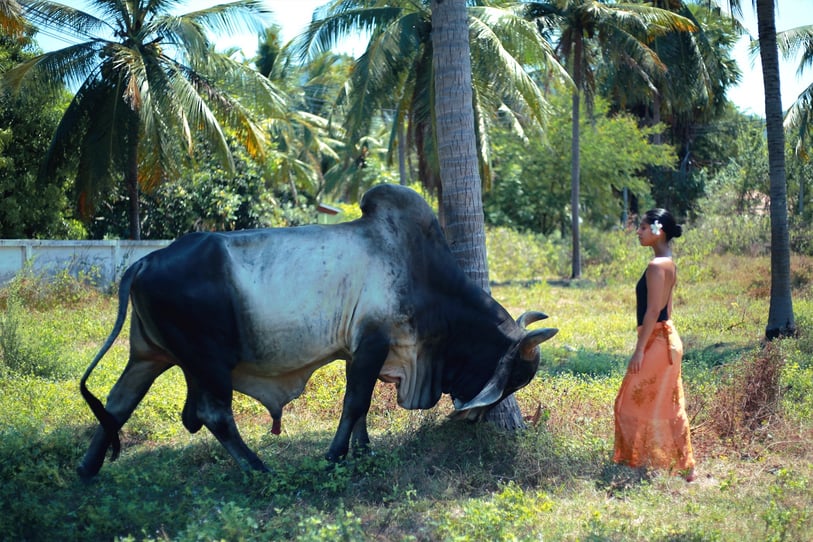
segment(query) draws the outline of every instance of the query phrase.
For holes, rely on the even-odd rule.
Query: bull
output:
[[[205,425],[243,469],[266,470],[265,465],[241,438],[231,410],[234,390],[257,399],[270,412],[273,433],[279,433],[283,406],[301,394],[313,371],[335,360],[346,360],[346,384],[341,417],[326,456],[332,462],[347,455],[352,437],[354,451],[369,445],[366,418],[377,379],[396,384],[398,405],[408,409],[431,409],[444,393],[450,395],[459,416],[478,420],[489,408],[530,382],[539,368],[539,344],[555,335],[557,328],[526,329],[527,324],[547,317],[541,312],[526,312],[515,321],[501,305],[465,275],[450,251],[433,211],[415,191],[395,185],[379,185],[366,192],[361,201],[362,217],[345,224],[189,234],[133,263],[123,274],[118,291],[119,310],[113,329],[81,379],[80,391],[99,423],[77,473],[86,479],[97,475],[110,448],[112,461],[120,452],[119,432],[157,377],[173,366],[180,366],[188,388],[181,421],[192,434]],[[121,332],[130,303],[131,309],[129,360],[103,405],[87,388],[87,379]]]

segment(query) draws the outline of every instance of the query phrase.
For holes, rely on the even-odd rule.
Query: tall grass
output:
[[[793,294],[800,336],[762,344],[769,299],[767,255],[726,253],[717,246],[727,233],[709,235],[708,227],[689,228],[676,245],[679,276],[674,318],[685,344],[684,381],[700,477],[692,485],[659,472],[639,472],[612,464],[612,404],[635,338],[633,287],[649,256],[629,232],[588,233],[584,279],[568,281],[567,249],[561,240],[526,236],[502,230],[488,232],[493,295],[515,315],[526,309],[543,309],[560,333],[543,347],[539,376],[516,395],[529,427],[508,435],[489,425],[451,421],[448,397],[427,412],[398,409],[392,385],[378,384],[369,416],[373,452],[331,466],[322,459],[340,416],[344,377],[342,363],[319,369],[301,396],[285,408],[281,436],[269,434],[269,416],[257,402],[237,394],[233,406],[242,435],[272,470],[269,474],[243,473],[207,431],[190,436],[179,421],[186,385],[178,369],[162,375],[122,431],[123,454],[116,463],[106,463],[92,484],[80,483],[74,472],[97,423],[79,395],[76,382],[113,324],[116,300],[82,284],[54,285],[28,276],[0,290],[0,531],[7,540],[503,540],[686,541],[805,540],[813,530],[811,514],[813,463],[813,347],[812,260],[795,256]],[[127,328],[89,380],[91,389],[103,398],[120,374],[127,357]]]

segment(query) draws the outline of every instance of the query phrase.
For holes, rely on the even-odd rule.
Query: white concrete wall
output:
[[[168,245],[171,241],[162,240],[142,241],[117,240],[101,241],[7,240],[0,238],[0,285],[7,283],[29,262],[36,273],[55,274],[65,269],[75,276],[84,271],[98,280],[98,286],[107,287],[118,280],[128,266],[148,253]]]

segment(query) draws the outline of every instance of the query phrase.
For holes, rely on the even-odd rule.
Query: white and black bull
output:
[[[187,396],[182,415],[183,424],[192,434],[205,425],[243,468],[265,470],[264,464],[241,438],[231,412],[234,389],[257,399],[268,409],[273,421],[272,431],[278,434],[283,406],[301,394],[313,371],[336,359],[346,360],[346,387],[341,418],[326,457],[334,462],[347,454],[352,436],[355,448],[368,446],[366,419],[376,379],[396,384],[399,405],[410,410],[432,408],[444,393],[451,395],[456,409],[472,419],[531,381],[539,366],[539,344],[553,336],[557,329],[526,330],[524,325],[547,316],[531,311],[514,321],[506,310],[465,275],[448,247],[433,211],[416,192],[396,185],[380,185],[366,192],[361,203],[363,217],[345,224],[188,235],[134,263],[124,274],[120,284],[118,317],[113,330],[81,380],[81,393],[100,422],[78,471],[83,478],[97,474],[110,447],[114,460],[120,449],[118,433],[156,378],[170,367],[178,365],[186,378]],[[129,362],[103,405],[87,388],[88,377],[123,329],[129,298],[132,303]]]

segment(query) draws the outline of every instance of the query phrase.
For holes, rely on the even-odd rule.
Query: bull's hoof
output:
[[[325,458],[328,462],[333,463],[337,463],[343,460],[347,454],[347,450],[343,453],[335,453],[331,451],[326,454]]]
[[[87,482],[91,482],[97,473],[98,473],[99,469],[95,469],[89,468],[84,464],[80,464],[76,470],[77,474],[82,481]]]
[[[353,447],[353,457],[368,457],[373,455],[373,452],[369,444],[369,443],[356,443]]]

